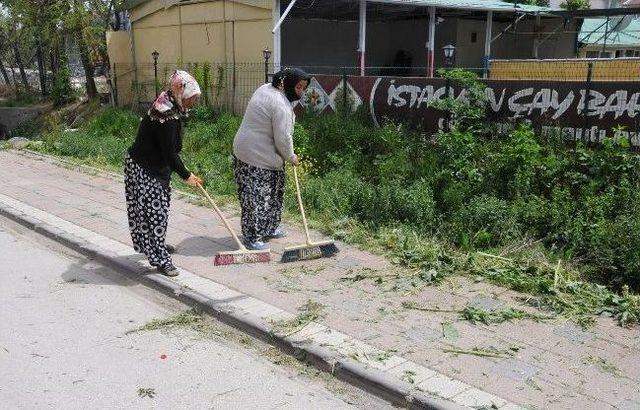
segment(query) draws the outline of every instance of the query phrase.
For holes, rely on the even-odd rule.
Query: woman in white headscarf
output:
[[[202,179],[196,176],[185,167],[179,155],[182,148],[183,125],[182,120],[187,114],[188,110],[197,102],[201,92],[196,80],[187,72],[178,70],[173,73],[169,81],[168,89],[160,94],[140,123],[136,139],[131,147],[125,160],[125,185],[129,227],[134,248],[137,252],[144,253],[152,266],[156,267],[159,272],[169,276],[175,276],[179,273],[172,263],[171,254],[176,249],[166,243],[166,235],[171,192],[170,179],[172,172],[176,172],[188,185],[195,186],[203,183]]]

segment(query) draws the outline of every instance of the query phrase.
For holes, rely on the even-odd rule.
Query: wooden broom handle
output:
[[[241,250],[246,250],[245,246],[242,243],[237,236],[235,232],[230,225],[216,204],[201,184],[197,184],[197,186],[202,194],[203,194],[214,209],[219,217],[222,221],[236,242],[238,246]]]
[[[297,174],[297,166],[293,166],[293,171],[296,189],[297,198],[302,218],[306,236],[307,245],[311,245],[311,241],[307,223],[306,217],[302,200],[300,191],[299,182]]]

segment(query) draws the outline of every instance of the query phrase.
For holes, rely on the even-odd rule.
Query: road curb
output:
[[[353,359],[343,357],[326,347],[314,342],[299,342],[285,335],[278,335],[274,328],[257,317],[235,309],[225,303],[213,299],[193,288],[182,286],[165,276],[155,273],[144,274],[140,264],[130,259],[119,257],[116,253],[108,251],[88,241],[42,221],[0,202],[0,214],[87,257],[98,261],[117,270],[132,279],[162,292],[192,306],[197,306],[219,320],[268,343],[286,353],[311,364],[323,371],[329,372],[339,379],[363,389],[394,404],[412,409],[452,410],[466,408],[447,400],[432,397],[418,390],[411,384],[397,379],[381,371],[374,370]]]

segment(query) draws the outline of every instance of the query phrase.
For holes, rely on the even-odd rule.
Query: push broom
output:
[[[325,257],[330,257],[334,255],[339,251],[333,240],[318,242],[312,242],[310,236],[301,195],[300,190],[296,167],[294,165],[293,171],[296,189],[297,198],[303,222],[303,224],[306,236],[306,244],[285,248],[281,260],[283,263],[297,261],[315,259]]]
[[[204,195],[226,227],[237,244],[239,249],[234,251],[219,252],[214,259],[214,266],[224,265],[250,263],[265,262],[269,262],[271,258],[269,249],[263,250],[248,250],[239,239],[227,220],[213,200],[202,186],[203,185],[198,184],[199,191]]]

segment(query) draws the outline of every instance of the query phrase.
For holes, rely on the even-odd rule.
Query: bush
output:
[[[521,237],[522,233],[520,226],[509,202],[487,195],[481,195],[471,199],[466,205],[450,217],[450,231],[454,236],[452,240],[459,245],[467,249],[481,249],[504,245]]]
[[[454,245],[465,251],[505,249],[526,240],[537,241],[545,245],[550,256],[574,262],[585,275],[600,282],[618,287],[624,284],[640,289],[640,213],[636,205],[640,199],[640,157],[618,141],[610,141],[597,148],[581,145],[568,147],[560,140],[543,140],[527,125],[518,125],[506,135],[491,134],[479,115],[483,110],[480,94],[469,107],[455,105],[459,122],[450,132],[440,133],[433,139],[389,122],[377,130],[361,119],[366,112],[304,117],[295,127],[295,146],[304,163],[300,169],[304,201],[310,216],[333,227],[357,225],[350,237],[365,241],[376,235],[401,228],[404,237],[425,237],[442,242],[442,250]],[[231,164],[232,142],[242,119],[230,114],[218,114],[203,105],[193,110],[187,124],[183,150],[186,165],[204,177],[211,191],[220,195],[235,196],[235,186]],[[82,158],[95,157],[118,166],[136,133],[138,117],[123,110],[105,110],[74,133],[52,131],[44,136],[49,151]],[[293,195],[287,195],[286,207],[297,214],[297,204]],[[385,238],[399,247],[406,245],[386,234]],[[441,269],[447,259],[440,258],[437,266]],[[294,191],[289,177],[288,193]]]
[[[70,101],[73,97],[73,91],[71,85],[71,74],[67,62],[63,60],[58,68],[53,82],[53,86],[51,92],[51,96],[54,106],[61,106]]]
[[[28,89],[25,90],[24,87],[12,85],[0,84],[0,96],[4,100],[0,100],[0,106],[11,107],[15,107],[28,106],[36,103],[40,101],[40,97],[34,90]]]
[[[83,159],[87,158],[117,166],[121,166],[127,149],[134,139],[139,119],[135,114],[129,111],[114,109],[108,109],[101,112],[86,123],[76,131],[64,131],[60,128],[55,128],[42,136],[45,142],[45,149],[62,155],[71,156]]]

